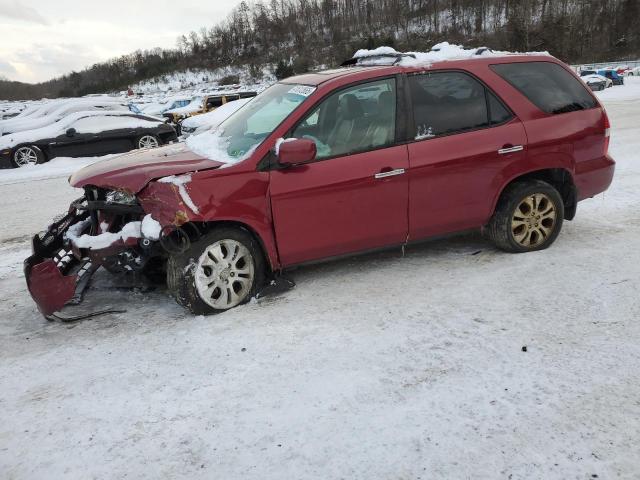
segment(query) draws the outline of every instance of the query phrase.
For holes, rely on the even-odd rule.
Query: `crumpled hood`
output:
[[[111,159],[103,160],[83,168],[70,177],[69,182],[74,187],[81,188],[87,185],[124,190],[135,194],[144,188],[151,180],[172,175],[177,175],[220,167],[223,163],[203,158],[190,150],[186,145],[182,143],[148,150],[136,151]]]

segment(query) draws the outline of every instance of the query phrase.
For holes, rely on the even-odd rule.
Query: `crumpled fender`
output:
[[[162,226],[171,225],[180,226],[190,221],[201,221],[202,217],[187,206],[179,191],[179,187],[170,183],[152,182],[138,194],[138,199],[145,212],[151,213],[154,219],[159,222]]]

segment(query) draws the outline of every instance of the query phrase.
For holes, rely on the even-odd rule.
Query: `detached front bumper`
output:
[[[103,202],[89,201],[82,198],[72,203],[66,215],[53,223],[46,232],[34,236],[32,240],[32,255],[24,261],[24,272],[29,292],[43,315],[47,317],[61,310],[65,305],[81,303],[83,293],[93,273],[101,266],[122,254],[134,251],[139,245],[140,237],[120,238],[115,235],[113,240],[95,248],[80,248],[76,245],[77,241],[72,239],[91,232],[91,239],[110,234],[99,234],[100,224],[107,224],[123,214],[137,216],[142,208],[135,206],[107,205]],[[136,256],[129,255],[135,266],[144,264]],[[106,214],[102,209],[110,209],[110,213]]]
[[[43,315],[48,316],[61,309],[77,295],[81,295],[81,290],[88,280],[80,281],[88,274],[92,273],[90,261],[79,259],[63,236],[71,226],[88,219],[88,212],[80,212],[74,207],[76,200],[65,216],[51,225],[46,232],[34,236],[32,240],[32,255],[24,260],[24,272],[29,292]]]

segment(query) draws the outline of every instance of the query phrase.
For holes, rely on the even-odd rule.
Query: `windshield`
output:
[[[187,145],[193,151],[208,158],[225,163],[236,163],[249,157],[253,152],[273,131],[281,122],[299,106],[315,91],[315,87],[279,83],[270,87],[225,120],[217,129],[187,138]]]

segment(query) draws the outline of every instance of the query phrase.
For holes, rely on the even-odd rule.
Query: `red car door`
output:
[[[315,161],[283,170],[272,170],[270,182],[270,195],[276,239],[281,263],[287,265],[395,244],[404,243],[408,234],[408,182],[406,172],[408,168],[408,154],[406,145],[395,146],[396,96],[395,77],[350,87],[332,94],[320,103],[291,133],[291,138],[310,138],[317,144],[318,153]]]
[[[409,144],[409,217],[410,239],[417,239],[481,226],[490,218],[496,194],[501,186],[502,173],[511,163],[524,161],[527,140],[523,125],[490,90],[472,76],[462,72],[452,71],[408,76],[416,127],[416,141]]]

